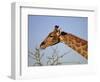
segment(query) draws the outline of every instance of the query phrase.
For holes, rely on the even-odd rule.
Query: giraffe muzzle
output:
[[[44,40],[40,45],[41,50],[42,49],[43,49],[47,48],[44,46],[45,44]]]

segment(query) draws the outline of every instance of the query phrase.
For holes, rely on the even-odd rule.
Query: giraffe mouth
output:
[[[52,46],[58,43],[58,42],[53,43],[55,44],[51,44],[47,46],[43,45],[40,45],[40,49],[45,49],[50,46]]]
[[[45,49],[46,47],[40,45],[40,49]]]

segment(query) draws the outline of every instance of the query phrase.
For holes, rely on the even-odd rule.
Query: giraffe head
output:
[[[58,25],[55,25],[54,30],[50,33],[49,34],[45,39],[40,45],[40,48],[44,49],[48,47],[56,44],[60,42],[60,37],[59,39],[60,34],[60,30]]]

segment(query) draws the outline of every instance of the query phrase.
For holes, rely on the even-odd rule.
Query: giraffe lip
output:
[[[41,46],[40,45],[40,49],[45,49],[45,47]]]

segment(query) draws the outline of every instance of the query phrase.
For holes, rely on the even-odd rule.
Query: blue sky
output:
[[[29,36],[28,43],[28,49],[30,50],[34,50],[34,48],[40,45],[40,44],[51,31],[53,31],[55,25],[59,25],[60,29],[61,27],[63,31],[74,34],[75,35],[86,40],[88,39],[88,32],[87,27],[88,29],[87,25],[88,27],[88,18],[86,17],[75,17],[65,16],[67,17],[59,16],[43,16],[33,15],[29,15],[28,18],[28,35],[29,33],[28,38]],[[62,61],[71,62],[78,61],[82,63],[87,63],[87,61],[76,52],[70,48],[66,45],[62,43],[60,43],[51,47],[58,47],[59,54],[60,53],[64,53],[64,51],[66,52],[70,50],[71,52],[65,57],[64,58]],[[47,55],[49,56],[50,55],[52,51],[51,52],[50,47],[46,48],[44,51],[46,54]],[[29,62],[30,66],[32,64],[34,60],[33,60],[29,58]],[[46,58],[44,58],[43,62],[47,61],[46,60]]]

